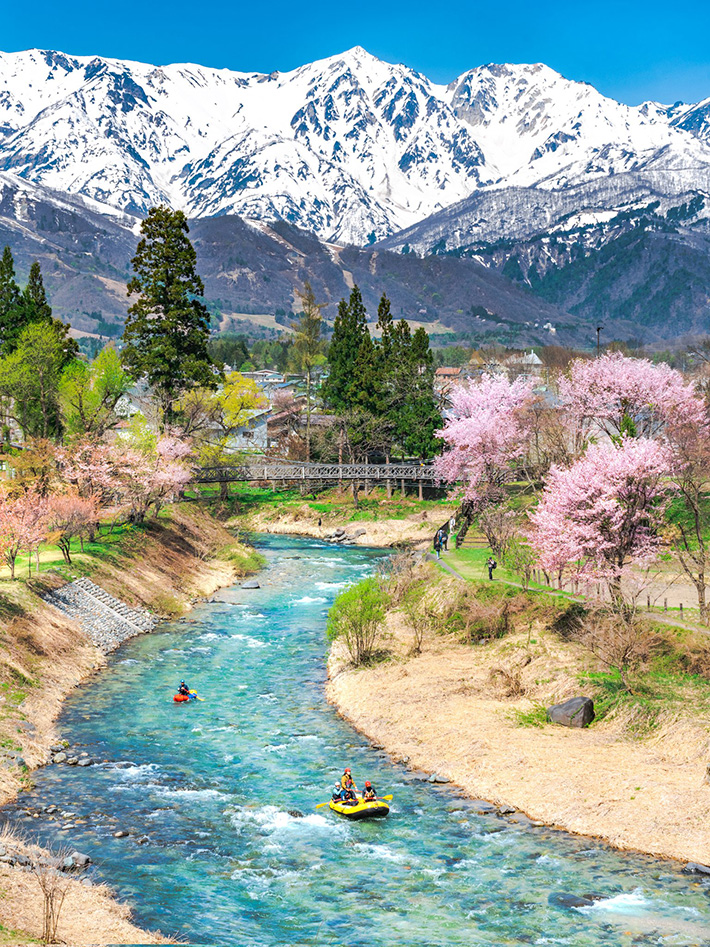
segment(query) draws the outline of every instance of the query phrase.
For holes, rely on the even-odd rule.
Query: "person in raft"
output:
[[[349,787],[342,790],[341,795],[341,800],[344,805],[352,806],[357,805],[359,801],[353,789]]]
[[[346,768],[341,779],[341,788],[344,790],[351,789],[354,791],[358,790],[356,786],[352,777],[350,768]]]
[[[190,696],[190,691],[188,686],[185,681],[181,681],[178,690],[178,694],[185,696]]]
[[[343,793],[344,791],[341,786],[340,783],[336,783],[333,790],[332,795],[332,802],[341,802],[343,797]]]
[[[375,801],[377,797],[376,789],[372,785],[370,781],[366,781],[365,784],[363,794],[363,801],[367,802],[371,801]]]

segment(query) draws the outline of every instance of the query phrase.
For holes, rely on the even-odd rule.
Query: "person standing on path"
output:
[[[440,556],[442,542],[441,537],[441,529],[436,534],[434,540],[434,548],[436,555],[437,560],[441,559],[441,554]]]
[[[490,556],[486,563],[487,569],[488,567],[489,580],[493,580],[493,572],[497,567],[497,563],[493,556]]]

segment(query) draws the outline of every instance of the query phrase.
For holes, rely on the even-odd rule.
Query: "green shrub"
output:
[[[372,663],[377,653],[382,631],[382,627],[389,598],[380,581],[374,576],[340,593],[328,615],[327,635],[330,641],[342,640],[345,644],[353,664],[357,666]]]

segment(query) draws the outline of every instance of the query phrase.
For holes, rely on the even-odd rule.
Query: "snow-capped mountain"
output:
[[[515,187],[557,190],[626,172],[683,178],[681,190],[710,193],[710,99],[695,106],[645,104],[634,109],[604,97],[587,84],[569,81],[544,65],[487,65],[469,71],[447,86],[438,85],[406,66],[383,63],[359,47],[286,73],[249,74],[185,64],[162,66],[36,50],[0,55],[0,169],[27,181],[139,215],[161,200],[196,217],[232,214],[266,220],[285,219],[332,241],[362,243],[392,234],[484,190]]]

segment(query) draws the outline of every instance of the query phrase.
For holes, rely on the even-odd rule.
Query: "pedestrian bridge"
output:
[[[243,464],[202,467],[195,472],[194,483],[223,483],[241,481],[366,481],[373,482],[400,481],[425,483],[434,483],[439,481],[432,464],[332,464],[265,461],[256,463],[251,461]]]

